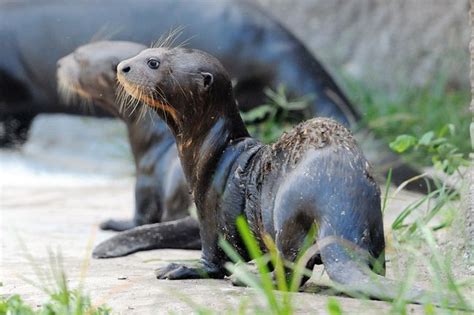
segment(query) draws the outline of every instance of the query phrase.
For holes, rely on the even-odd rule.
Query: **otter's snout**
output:
[[[131,68],[128,64],[124,62],[120,62],[117,67],[117,72],[120,73],[128,73],[131,69]]]
[[[65,80],[70,81],[75,78],[75,74],[73,65],[71,64],[69,55],[59,59],[56,63],[56,75],[58,80],[67,81]]]

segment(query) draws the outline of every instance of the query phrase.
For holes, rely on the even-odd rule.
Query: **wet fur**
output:
[[[241,215],[246,218],[253,233],[259,241],[265,233],[274,239],[278,250],[285,260],[294,261],[311,226],[315,225],[318,229],[316,243],[320,249],[308,262],[306,267],[311,270],[314,264],[323,263],[331,279],[339,284],[370,297],[391,300],[398,296],[398,283],[383,277],[385,270],[385,246],[379,187],[374,180],[368,163],[349,131],[337,122],[326,118],[315,118],[302,123],[283,136],[273,145],[265,145],[250,137],[238,113],[228,74],[216,58],[198,50],[166,49],[147,49],[137,56],[121,62],[118,67],[118,79],[128,93],[128,86],[152,86],[158,88],[179,116],[176,120],[168,121],[168,125],[175,136],[183,169],[194,196],[201,225],[202,256],[200,265],[171,264],[156,271],[157,279],[223,278],[226,272],[224,267],[227,257],[217,243],[221,237],[230,243],[243,258],[250,259],[235,225],[236,218]],[[423,290],[412,288],[405,297],[408,301],[422,303]],[[147,69],[146,60],[151,57],[161,60],[160,69]],[[185,90],[185,94],[175,93],[177,87],[167,73],[179,73],[174,79]],[[167,113],[162,108],[152,107],[162,118]]]

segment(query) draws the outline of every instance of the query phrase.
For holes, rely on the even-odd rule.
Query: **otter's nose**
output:
[[[131,70],[130,66],[122,62],[117,66],[118,73],[119,72],[123,73],[127,73]]]

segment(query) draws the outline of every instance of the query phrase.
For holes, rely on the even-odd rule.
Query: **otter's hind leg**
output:
[[[303,212],[298,212],[286,217],[282,216],[276,220],[275,229],[277,232],[275,238],[277,248],[284,261],[295,262],[303,254],[301,251],[306,240],[307,241],[313,241],[308,238],[314,222],[314,219]],[[315,264],[320,263],[320,259],[319,254],[316,253],[309,257],[305,264],[305,269],[301,278],[300,285],[304,284],[309,278]],[[295,274],[294,270],[286,269],[286,280],[289,282]]]

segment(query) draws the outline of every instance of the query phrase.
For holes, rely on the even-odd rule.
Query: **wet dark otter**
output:
[[[264,233],[271,236],[284,259],[294,261],[310,228],[315,224],[318,230],[319,253],[309,260],[307,267],[311,270],[315,263],[323,263],[331,279],[338,283],[347,285],[375,298],[392,299],[397,296],[397,283],[371,271],[373,265],[378,265],[378,273],[385,274],[384,238],[379,188],[371,175],[370,167],[349,131],[331,119],[315,118],[300,124],[272,145],[265,145],[250,137],[238,113],[229,76],[218,60],[199,50],[158,48],[145,50],[135,57],[121,62],[117,67],[119,82],[130,95],[151,107],[166,121],[175,137],[182,166],[195,200],[201,225],[202,257],[200,265],[171,264],[156,271],[158,279],[221,278],[226,274],[224,267],[226,256],[217,243],[220,236],[235,247],[244,258],[248,256],[237,231],[235,221],[238,216],[245,216],[254,235],[259,239]],[[422,290],[410,289],[407,296],[409,300],[421,302]],[[379,264],[373,264],[370,257],[377,259]]]
[[[178,157],[174,139],[168,128],[154,112],[121,111],[115,99],[116,81],[116,68],[119,61],[135,55],[147,47],[140,44],[118,41],[103,41],[82,46],[72,53],[59,60],[57,74],[61,94],[67,96],[75,94],[100,106],[125,122],[136,168],[135,203],[135,215],[133,220],[123,221],[110,220],[101,224],[101,229],[120,231],[130,229],[140,225],[174,220],[188,216],[188,209],[192,202]],[[194,219],[180,221],[178,225],[169,224],[166,229],[159,224],[150,226],[124,234],[120,234],[101,244],[94,251],[94,257],[113,257],[128,254],[135,251],[156,248],[200,248],[198,222]],[[177,228],[174,233],[169,232],[172,227]],[[179,235],[179,243],[172,240]]]
[[[220,233],[244,255],[245,251],[240,241],[235,226],[235,219],[240,215],[246,216],[255,235],[270,234],[286,259],[293,260],[308,230],[315,221],[319,227],[319,238],[333,236],[345,239],[368,251],[374,258],[383,255],[384,241],[379,189],[369,172],[368,165],[347,129],[329,119],[318,118],[305,122],[270,147],[250,137],[239,115],[234,99],[229,76],[219,62],[207,54],[194,49],[146,49],[135,57],[121,62],[118,67],[118,79],[126,91],[151,107],[165,120],[175,136],[179,154],[185,174],[194,197],[202,226],[203,258],[203,269],[209,277],[224,277],[224,264],[226,257],[216,243]],[[336,243],[321,250],[321,257],[332,275],[333,266],[350,261]],[[158,272],[158,277],[172,279],[202,277],[202,270],[172,265]]]

